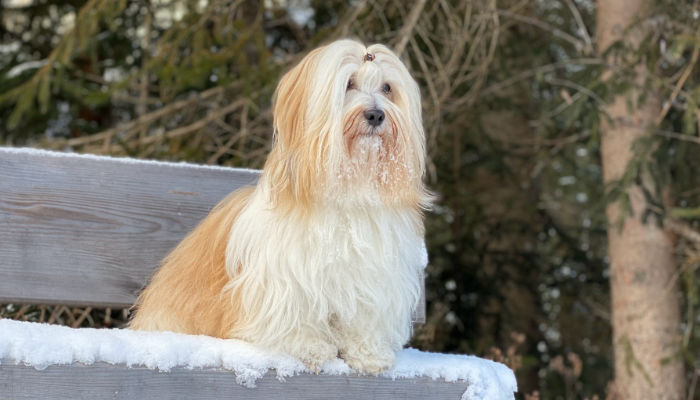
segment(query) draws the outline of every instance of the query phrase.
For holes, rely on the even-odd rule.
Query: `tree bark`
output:
[[[641,186],[633,185],[626,189],[633,215],[625,218],[621,228],[618,223],[622,212],[619,201],[607,205],[612,319],[615,364],[614,399],[684,399],[684,371],[683,362],[679,355],[680,345],[680,313],[679,292],[675,280],[674,238],[671,232],[661,227],[653,217],[643,223],[642,216],[647,205]],[[601,118],[601,152],[604,180],[606,184],[616,181],[623,175],[629,161],[635,157],[632,147],[636,140],[649,134],[648,130],[662,109],[658,93],[648,89],[644,100],[640,100],[641,89],[632,89],[624,93],[620,93],[602,109],[608,115]],[[622,40],[633,49],[637,48],[644,34],[639,28],[626,32],[633,22],[649,14],[653,0],[599,0],[597,4],[597,46],[601,54],[614,42]],[[636,66],[635,87],[642,87],[649,72],[644,64]],[[610,57],[607,61],[613,68],[605,73],[604,79],[614,74],[615,65],[621,59]],[[641,184],[651,184],[651,177],[644,176]]]

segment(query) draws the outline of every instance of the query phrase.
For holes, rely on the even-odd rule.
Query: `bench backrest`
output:
[[[236,188],[256,183],[260,171],[252,170],[123,159],[26,149],[0,148],[0,303],[58,304],[121,308],[130,307],[160,261],[209,211],[222,198]],[[424,300],[413,319],[418,322],[424,322]]]

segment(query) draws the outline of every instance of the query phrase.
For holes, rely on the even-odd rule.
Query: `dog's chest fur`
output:
[[[265,197],[259,192],[254,194],[248,207],[242,211],[233,227],[227,251],[227,266],[233,285],[243,290],[244,309],[269,301],[266,294],[287,305],[279,314],[259,323],[275,323],[277,318],[311,324],[320,331],[331,331],[330,318],[336,319],[342,324],[351,324],[360,313],[363,320],[383,325],[387,320],[404,319],[407,325],[405,335],[410,331],[410,314],[419,299],[422,271],[426,262],[419,215],[412,209],[402,210],[378,204],[317,207],[311,214],[303,216],[279,213],[265,203]]]

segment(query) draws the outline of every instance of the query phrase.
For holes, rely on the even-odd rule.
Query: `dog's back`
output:
[[[131,329],[144,330],[173,331],[189,334],[201,334],[223,338],[227,337],[241,313],[237,308],[237,304],[224,288],[229,279],[226,272],[225,261],[226,248],[232,225],[247,202],[254,189],[253,187],[246,187],[233,192],[220,202],[202,222],[167,256],[147,287],[140,295],[135,305],[136,312],[129,325]]]

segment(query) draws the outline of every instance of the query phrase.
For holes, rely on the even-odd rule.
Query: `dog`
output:
[[[423,213],[433,200],[423,181],[426,155],[419,88],[400,59],[386,47],[378,44],[367,47],[357,41],[344,39],[313,50],[281,79],[273,98],[273,144],[256,187],[239,188],[223,200],[165,259],[137,300],[130,329],[168,331],[239,339],[296,357],[317,373],[324,362],[339,356],[357,372],[375,374],[393,366],[396,352],[409,340],[412,313],[419,302],[425,263]]]

